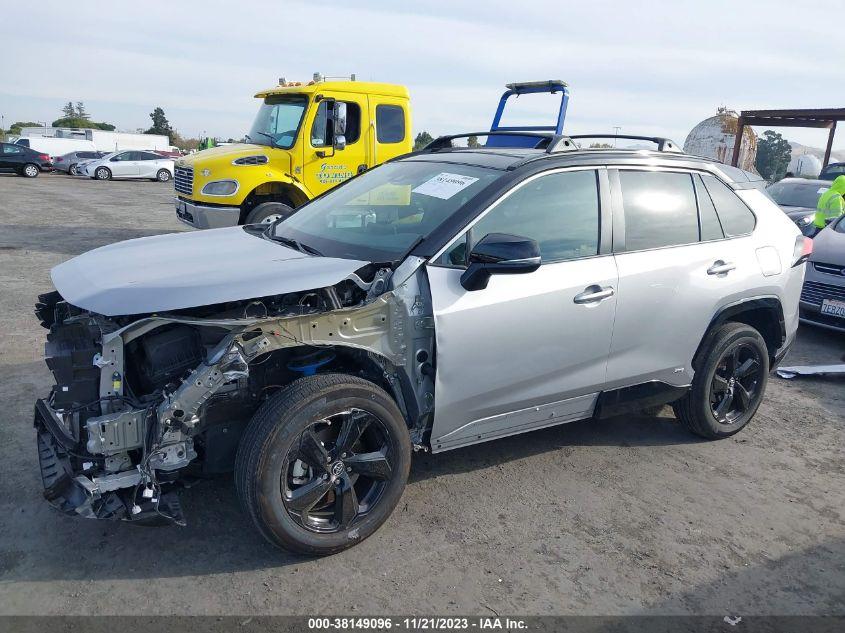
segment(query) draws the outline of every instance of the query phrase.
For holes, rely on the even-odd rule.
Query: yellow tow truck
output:
[[[410,103],[407,87],[392,84],[356,81],[354,76],[343,80],[327,80],[315,73],[314,79],[306,84],[281,80],[278,86],[255,94],[262,102],[252,127],[246,137],[247,142],[207,149],[176,161],[174,178],[176,214],[179,220],[195,228],[205,229],[252,223],[272,222],[289,214],[309,200],[358,173],[412,149]]]

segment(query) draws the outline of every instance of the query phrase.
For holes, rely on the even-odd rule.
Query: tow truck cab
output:
[[[398,85],[350,80],[328,81],[316,74],[307,85],[282,79],[277,87],[255,94],[262,102],[245,142],[205,150],[179,160],[175,167],[175,206],[178,219],[195,228],[215,228],[240,224],[272,221],[291,212],[306,202],[357,173],[412,150],[410,103],[407,87]]]

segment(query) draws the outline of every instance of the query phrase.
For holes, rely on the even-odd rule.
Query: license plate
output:
[[[821,307],[821,312],[822,314],[845,318],[845,301],[827,299],[823,299]]]

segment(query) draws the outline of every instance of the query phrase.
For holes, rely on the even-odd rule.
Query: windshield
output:
[[[778,182],[768,187],[767,191],[774,200],[779,204],[785,206],[790,206],[815,208],[822,193],[828,189],[828,185],[821,185],[817,183],[786,182]]]
[[[247,136],[250,143],[285,149],[289,149],[294,145],[299,127],[307,105],[307,98],[303,95],[272,95],[265,98],[258,112],[254,122]]]
[[[313,201],[273,228],[273,235],[294,240],[327,256],[382,262],[395,261],[417,242],[432,232],[489,184],[501,175],[500,171],[480,167],[421,161],[403,161],[382,165]]]

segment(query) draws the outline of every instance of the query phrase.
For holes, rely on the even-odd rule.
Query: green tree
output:
[[[52,127],[78,128],[89,129],[97,129],[111,131],[116,128],[113,124],[102,122],[94,122],[89,119],[85,119],[75,116],[71,117],[65,117],[52,122]]]
[[[73,102],[69,101],[63,106],[62,111],[65,118],[71,118],[76,116],[76,110],[74,106]]]
[[[612,148],[613,146],[612,145],[608,143],[597,142],[589,145],[589,148],[597,148],[601,149],[608,148]]]
[[[91,117],[90,116],[85,109],[83,102],[76,102],[75,116],[80,119],[87,120]]]
[[[470,148],[476,148],[480,147],[480,144],[478,140],[478,137],[474,135],[467,137],[467,147]]]
[[[166,117],[162,107],[156,107],[152,113],[149,114],[153,122],[153,126],[146,131],[147,134],[152,134],[167,135],[171,144],[173,144],[173,135],[174,131]]]
[[[422,131],[416,136],[413,148],[414,151],[421,150],[435,139],[426,131]]]
[[[782,179],[786,172],[791,156],[791,146],[787,140],[783,138],[781,134],[767,129],[757,144],[756,169],[766,180],[774,181]]]

